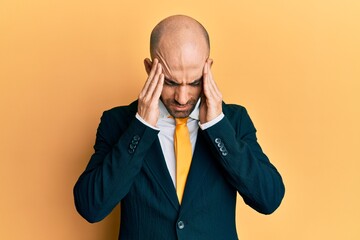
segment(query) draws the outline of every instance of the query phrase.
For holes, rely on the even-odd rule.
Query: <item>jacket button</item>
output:
[[[215,144],[216,142],[218,144],[222,142],[223,141],[219,138],[215,138],[214,142],[215,140]]]
[[[224,147],[224,143],[222,142],[218,143],[217,145],[220,149]]]
[[[185,225],[183,221],[179,221],[177,224],[177,225],[180,230],[184,229]]]

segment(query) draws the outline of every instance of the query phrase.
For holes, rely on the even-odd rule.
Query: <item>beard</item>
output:
[[[199,98],[197,99],[191,99],[185,104],[180,104],[173,99],[169,100],[165,100],[161,98],[162,101],[165,107],[171,116],[175,118],[184,118],[189,116],[195,108]]]

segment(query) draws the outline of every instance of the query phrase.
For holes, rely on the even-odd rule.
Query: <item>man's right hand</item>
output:
[[[148,73],[148,77],[142,90],[139,95],[138,100],[138,113],[142,119],[146,121],[149,124],[155,127],[158,120],[159,114],[159,101],[163,87],[164,79],[164,75],[162,72],[162,67],[160,62],[155,58],[152,64],[150,72]],[[150,59],[145,59],[145,65],[151,63]]]

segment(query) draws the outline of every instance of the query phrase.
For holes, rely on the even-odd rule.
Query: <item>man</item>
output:
[[[245,109],[241,106],[225,104],[211,72],[212,61],[209,57],[210,49],[209,37],[204,27],[198,21],[186,16],[171,16],[160,22],[152,31],[150,44],[151,58],[144,61],[148,77],[138,99],[128,106],[118,107],[104,112],[97,133],[95,151],[86,169],[77,182],[74,188],[75,203],[79,213],[90,222],[98,222],[108,215],[117,204],[121,201],[121,223],[119,239],[133,240],[140,239],[167,239],[197,239],[237,239],[235,220],[235,210],[237,191],[247,204],[260,213],[270,214],[279,206],[284,194],[284,186],[280,175],[262,151],[256,139],[256,131]],[[181,131],[174,123],[183,121]],[[184,133],[184,138],[177,136]]]

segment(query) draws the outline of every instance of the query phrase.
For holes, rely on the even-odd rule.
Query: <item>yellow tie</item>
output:
[[[189,132],[187,125],[187,118],[175,118],[176,126],[174,138],[174,142],[176,162],[176,189],[179,201],[181,203],[185,187],[186,181],[190,166],[192,158],[192,149]]]

